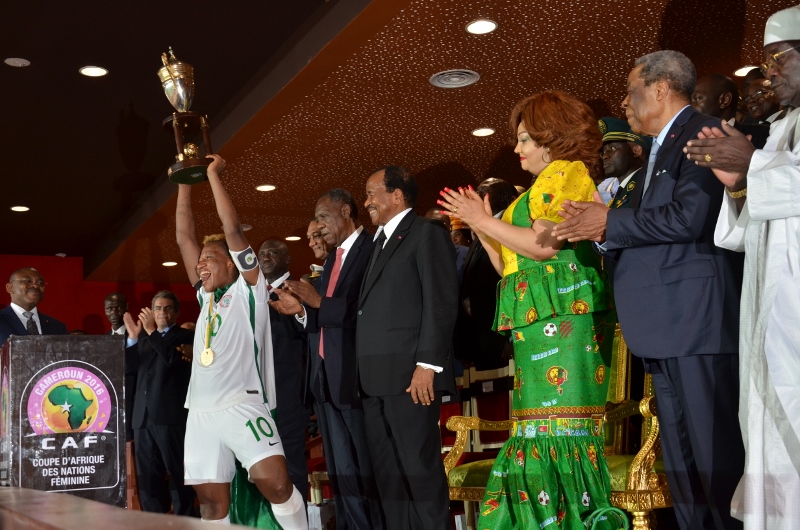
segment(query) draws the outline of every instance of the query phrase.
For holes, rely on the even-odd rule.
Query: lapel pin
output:
[[[670,138],[674,138],[675,136],[675,134],[670,134]]]

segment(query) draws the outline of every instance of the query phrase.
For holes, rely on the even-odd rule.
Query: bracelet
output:
[[[726,191],[730,197],[734,199],[738,199],[744,197],[746,197],[747,193],[747,188],[743,188],[742,190],[736,191],[730,191],[730,190],[726,188]]]

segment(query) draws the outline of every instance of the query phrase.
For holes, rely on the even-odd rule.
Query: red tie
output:
[[[335,259],[333,267],[326,291],[326,296],[328,297],[332,296],[339,278],[341,268],[342,258],[344,251],[340,246],[336,251]],[[324,359],[324,345],[323,334],[324,330],[320,328],[320,333],[319,354],[322,359]]]

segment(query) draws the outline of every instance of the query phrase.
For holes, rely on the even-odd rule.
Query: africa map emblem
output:
[[[94,374],[83,368],[66,367],[54,370],[46,374],[36,382],[28,399],[27,410],[29,423],[35,434],[86,432],[106,432],[111,411],[111,399],[104,383]]]

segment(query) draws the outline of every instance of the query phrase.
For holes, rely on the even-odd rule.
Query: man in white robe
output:
[[[706,129],[684,149],[688,157],[700,165],[711,168],[727,188],[715,233],[715,241],[718,246],[745,253],[745,269],[741,301],[740,352],[740,390],[739,415],[746,452],[745,471],[732,502],[732,515],[744,521],[744,529],[800,529],[800,232],[800,108],[772,125],[768,141],[763,149],[755,150],[745,136],[726,124],[720,128]],[[764,41],[765,73],[781,103],[793,107],[800,107],[800,5],[775,13],[767,22]]]

